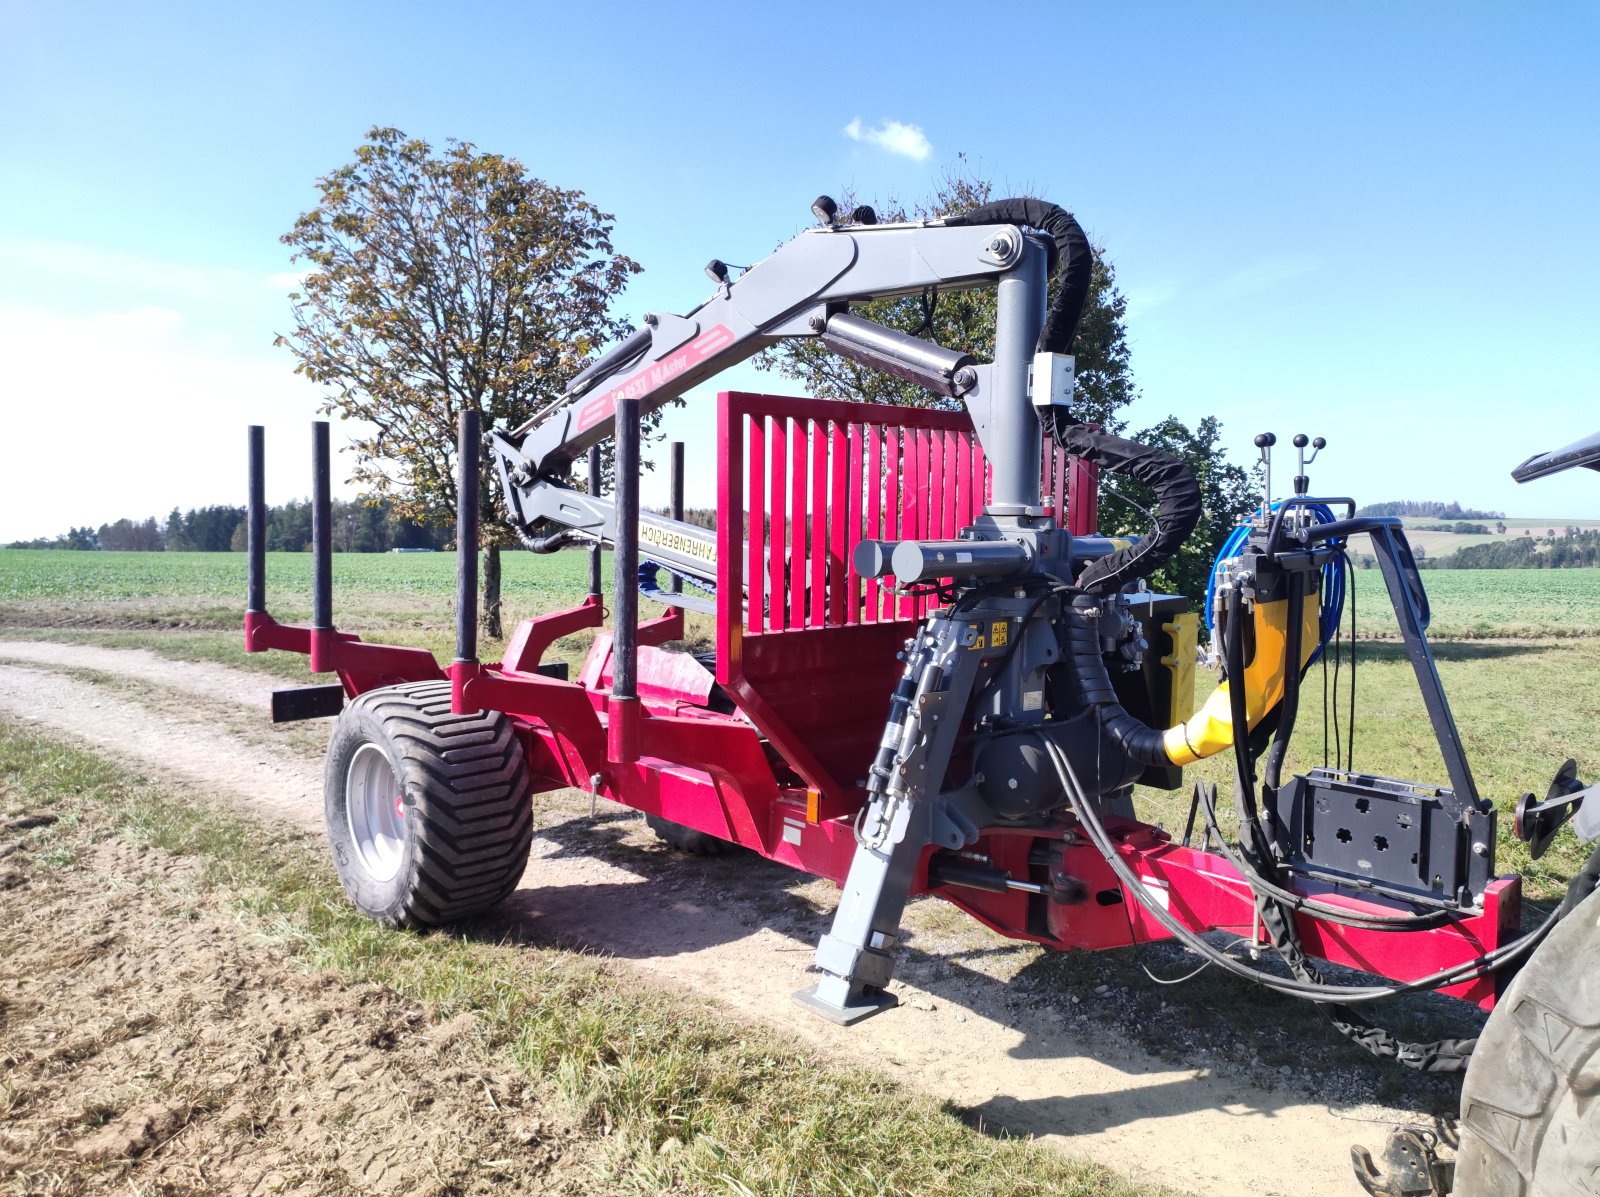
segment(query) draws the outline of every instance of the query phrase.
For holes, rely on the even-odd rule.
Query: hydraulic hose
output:
[[[1173,764],[1163,746],[1163,732],[1149,726],[1128,712],[1119,702],[1102,653],[1098,629],[1086,612],[1098,609],[1090,599],[1088,606],[1063,606],[1060,640],[1064,663],[1068,665],[1078,689],[1077,698],[1082,705],[1094,710],[1107,736],[1119,745],[1130,759],[1147,766],[1168,767]]]
[[[1155,898],[1116,848],[1070,762],[1051,737],[1040,734],[1039,741],[1053,765],[1087,836],[1119,879],[1145,911],[1186,947],[1228,972],[1290,996],[1302,997],[1323,1004],[1365,1002],[1469,981],[1497,969],[1532,950],[1554,926],[1561,911],[1552,912],[1535,930],[1474,960],[1402,984],[1387,986],[1340,986],[1275,977],[1251,967],[1222,952],[1176,919],[1165,904]]]
[[[1060,264],[1061,272],[1057,294],[1048,311],[1037,344],[1037,352],[1069,354],[1087,304],[1093,266],[1093,253],[1083,229],[1071,214],[1057,205],[1039,199],[1019,197],[994,201],[945,218],[947,225],[1010,224],[1035,228],[1049,235],[1055,252],[1048,268],[1052,271]]]
[[[1089,564],[1076,581],[1080,588],[1092,594],[1111,594],[1155,571],[1174,556],[1197,526],[1204,507],[1200,487],[1187,464],[1164,450],[1130,441],[1082,424],[1061,424],[1053,410],[1045,409],[1040,418],[1057,443],[1069,453],[1104,470],[1146,484],[1156,493],[1156,525],[1146,537]]]
[[[573,545],[592,543],[592,539],[572,529],[559,530],[547,536],[534,537],[516,528],[518,537],[524,548],[532,552],[542,554],[552,553]]]

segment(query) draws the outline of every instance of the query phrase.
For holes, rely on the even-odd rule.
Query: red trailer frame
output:
[[[617,719],[611,692],[612,637],[601,630],[576,681],[539,671],[550,643],[585,628],[602,629],[607,613],[600,596],[518,625],[498,666],[459,661],[444,670],[426,650],[364,643],[350,633],[277,624],[262,608],[245,616],[246,652],[281,649],[309,654],[312,672],[335,672],[348,698],[383,685],[450,677],[456,712],[503,711],[517,726],[538,790],[574,787],[744,846],[765,857],[841,883],[856,849],[854,823],[898,668],[896,654],[935,599],[901,594],[853,570],[853,550],[862,539],[951,538],[983,510],[989,473],[968,415],[951,412],[725,392],[719,398],[717,617],[714,671],[690,654],[664,647],[685,634],[678,607],[638,626],[636,717]],[[926,851],[913,893],[937,893],[1001,934],[1061,949],[1108,949],[1172,937],[1124,887],[1093,845],[1066,823],[1047,828],[989,829],[963,857],[1042,884],[1062,874],[1079,882],[1073,902],[1018,890],[998,893],[952,885],[929,887]],[[1520,879],[1491,882],[1479,911],[1431,929],[1400,934],[1333,925],[1297,915],[1307,953],[1402,982],[1473,961],[1516,935],[1520,922]],[[1222,930],[1266,944],[1249,885],[1223,856],[1176,845],[1162,829],[1135,820],[1106,819],[1129,867],[1184,925],[1196,932]],[[1094,471],[1048,444],[1040,489],[1074,535],[1094,535],[1098,503]],[[1300,891],[1354,911],[1403,915],[1402,905],[1301,882]],[[1493,975],[1440,990],[1491,1009],[1497,992]]]

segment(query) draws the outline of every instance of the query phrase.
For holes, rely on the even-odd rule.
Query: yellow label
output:
[[[990,639],[996,648],[1006,646],[1008,642],[1009,626],[1009,621],[1001,620],[992,622]]]
[[[986,646],[986,640],[984,636],[979,635],[970,646],[972,650],[983,650]]]

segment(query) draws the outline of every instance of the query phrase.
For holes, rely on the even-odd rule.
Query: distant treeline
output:
[[[1436,531],[1466,535],[1485,535],[1491,533],[1491,528],[1486,524],[1463,521],[1462,522],[1443,524],[1424,524],[1406,525],[1410,531]],[[1503,536],[1507,531],[1507,526],[1501,521],[1497,521],[1492,531]]]
[[[1600,529],[1581,529],[1569,526],[1562,536],[1538,538],[1524,536],[1462,548],[1447,556],[1418,563],[1433,568],[1475,569],[1532,568],[1542,569],[1592,567],[1600,566]]]
[[[59,537],[13,542],[6,547],[90,551],[244,551],[246,544],[245,508],[213,505],[186,511],[172,510],[163,525],[152,516],[140,521],[125,519],[95,527],[75,527]],[[389,501],[335,500],[330,508],[333,550],[344,552],[385,552],[395,549],[443,549],[452,541],[453,525],[427,526],[399,519]],[[309,550],[311,536],[311,503],[294,501],[268,509],[266,550],[297,552]]]
[[[1504,518],[1504,512],[1464,508],[1457,502],[1402,500],[1368,504],[1357,509],[1357,515],[1429,518],[1451,520],[1498,520]]]

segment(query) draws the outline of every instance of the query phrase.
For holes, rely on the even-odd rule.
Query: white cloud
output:
[[[306,276],[311,272],[308,270],[278,272],[271,275],[266,281],[268,287],[273,290],[285,292],[301,290]]]
[[[844,135],[850,140],[874,145],[890,153],[901,155],[920,162],[926,159],[932,154],[932,145],[920,126],[887,120],[875,128],[865,128],[858,117],[851,120],[843,129]]]

